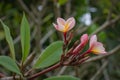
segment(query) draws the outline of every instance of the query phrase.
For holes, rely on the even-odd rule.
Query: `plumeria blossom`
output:
[[[98,36],[94,35],[90,38],[90,46],[89,51],[94,53],[95,54],[103,54],[108,53],[104,50],[106,49],[104,48],[102,43],[98,42],[97,41],[97,37]]]
[[[65,33],[72,29],[75,25],[75,19],[72,17],[68,18],[66,21],[62,18],[57,18],[57,24],[55,24],[53,23],[54,26],[57,30],[62,32]]]
[[[80,39],[81,43],[73,50],[73,54],[78,54],[84,47],[87,43],[88,41],[88,35],[87,34],[83,34]]]
[[[91,38],[90,36],[90,41],[89,38],[88,34],[83,34],[80,39],[78,42],[78,40],[74,43],[70,49],[68,47],[70,42],[73,37],[72,36],[72,31],[71,33],[67,33],[68,31],[72,29],[75,25],[75,19],[72,17],[70,18],[65,21],[65,20],[61,18],[57,18],[57,24],[54,24],[53,22],[54,27],[59,31],[63,32],[63,38],[64,42],[63,47],[63,54],[61,55],[60,64],[67,66],[69,65],[73,66],[76,65],[81,64],[87,60],[87,58],[88,60],[90,56],[89,55],[91,52],[95,54],[103,54],[108,53],[104,50],[106,49],[104,48],[102,43],[97,41],[97,36],[95,35],[94,34]],[[87,46],[88,42],[89,41],[89,48],[85,51],[83,52],[82,50]]]

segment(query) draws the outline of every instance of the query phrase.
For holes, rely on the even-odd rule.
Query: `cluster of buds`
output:
[[[75,25],[75,19],[72,17],[70,18],[69,19],[65,21],[65,20],[61,18],[57,18],[57,24],[53,24],[56,29],[57,30],[62,32],[64,37],[63,36],[64,40],[64,43],[63,48],[64,46],[63,51],[63,55],[61,57],[61,61],[60,61],[62,65],[70,65],[72,66],[77,65],[82,63],[89,58],[89,54],[91,53],[98,54],[104,54],[108,53],[104,50],[106,49],[104,48],[102,43],[97,41],[97,37],[96,35],[92,35],[90,38],[90,41],[88,36],[87,34],[83,34],[80,39],[81,40],[76,41],[72,47],[68,50],[67,51],[67,46],[71,39],[71,34],[67,35],[68,31],[70,31]],[[88,42],[89,42],[89,46],[88,50],[84,51],[86,52],[81,51],[84,49]]]

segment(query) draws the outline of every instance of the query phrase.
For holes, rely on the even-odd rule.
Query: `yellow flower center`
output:
[[[99,54],[100,50],[97,48],[95,48],[91,50],[94,54]]]
[[[64,27],[64,32],[67,32],[69,28],[69,24],[67,22]]]

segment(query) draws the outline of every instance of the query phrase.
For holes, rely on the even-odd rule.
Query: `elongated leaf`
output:
[[[43,20],[44,23],[48,21],[54,16],[53,13],[50,13],[50,14],[46,16]]]
[[[68,76],[67,76],[61,76],[57,77],[51,77],[43,80],[81,80],[77,78],[76,77]]]
[[[24,62],[27,57],[29,53],[30,47],[30,27],[28,22],[25,16],[25,14],[24,14],[22,19],[21,26],[21,33],[20,31],[21,35],[21,39],[22,51],[22,61]]]
[[[7,41],[10,48],[11,55],[14,60],[15,60],[15,52],[14,47],[13,40],[11,36],[9,28],[6,26],[8,25],[6,25],[1,21],[2,24],[5,32],[5,36]]]
[[[5,38],[5,34],[3,30],[0,30],[0,40],[3,40]]]
[[[44,68],[52,65],[59,61],[62,53],[62,48],[63,42],[62,41],[59,41],[55,42],[48,46],[42,53],[39,58],[36,62],[34,68]]]
[[[7,69],[11,71],[21,75],[20,71],[17,65],[14,60],[7,56],[0,56],[0,65],[1,65]]]

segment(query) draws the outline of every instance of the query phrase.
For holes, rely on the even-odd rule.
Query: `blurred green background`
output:
[[[29,21],[31,29],[31,52],[35,51],[37,56],[37,54],[38,54],[51,43],[58,40],[62,40],[62,36],[61,33],[55,30],[52,24],[54,22],[56,22],[57,17],[61,17],[65,19],[66,19],[73,16],[76,20],[76,24],[74,30],[74,37],[73,41],[78,40],[82,34],[87,33],[90,35],[95,34],[97,34],[99,42],[103,42],[103,43],[105,47],[108,52],[114,49],[115,47],[120,46],[120,0],[0,0],[0,19],[4,21],[4,23],[8,25],[10,29],[12,37],[13,37],[15,46],[16,53],[18,61],[21,59],[21,55],[20,36],[20,24],[23,13],[23,11],[26,15]],[[61,75],[72,75],[77,77],[81,79],[82,80],[120,80],[120,50],[118,50],[112,55],[104,59],[99,60],[85,64],[81,65],[78,67],[65,67],[57,69],[42,76],[41,75],[41,79],[52,76]],[[9,50],[8,45],[5,39],[3,28],[1,24],[0,25],[0,55],[9,55]],[[6,74],[10,74],[9,73],[5,73],[5,69],[4,69],[0,67],[0,72],[2,72]],[[102,71],[99,70],[103,67]]]

